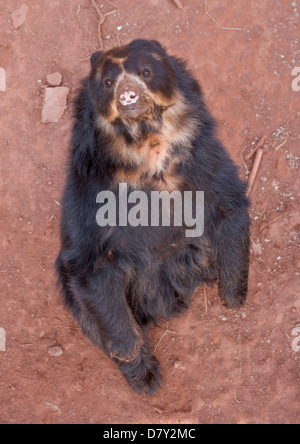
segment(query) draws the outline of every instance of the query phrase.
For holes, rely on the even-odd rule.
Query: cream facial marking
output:
[[[140,96],[133,91],[128,90],[130,91],[124,91],[121,95],[119,100],[123,106],[126,106],[134,104],[138,101],[139,97]]]

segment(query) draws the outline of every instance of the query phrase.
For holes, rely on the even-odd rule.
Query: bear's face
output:
[[[177,88],[177,82],[174,70],[165,51],[161,45],[155,41],[136,40],[128,45],[120,48],[115,48],[107,52],[94,54],[91,59],[92,67],[90,78],[90,89],[94,105],[100,117],[111,124],[120,121],[127,122],[158,119],[165,109],[172,105]]]
[[[185,161],[193,149],[193,140],[198,131],[199,121],[193,104],[190,99],[192,88],[197,96],[199,92],[196,82],[189,86],[187,96],[183,87],[184,71],[184,63],[177,59],[168,55],[162,46],[157,41],[135,40],[130,44],[104,52],[99,52],[92,55],[91,60],[92,68],[88,81],[89,94],[98,117],[95,122],[102,135],[102,149],[110,158],[115,169],[114,175],[117,182],[126,182],[140,188],[145,183],[156,181],[156,189],[178,189],[178,178],[173,175],[177,165]],[[164,173],[164,181],[156,179]]]

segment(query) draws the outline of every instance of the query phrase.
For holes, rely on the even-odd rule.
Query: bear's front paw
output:
[[[123,362],[129,362],[136,358],[140,351],[143,341],[142,335],[135,331],[128,332],[121,336],[117,339],[107,341],[107,351],[111,359],[115,358]]]
[[[128,363],[121,363],[120,367],[128,381],[131,387],[140,395],[147,394],[151,396],[155,395],[159,390],[162,384],[162,379],[161,374],[160,365],[156,358],[149,352],[146,352],[142,349],[140,353],[136,359]]]
[[[244,304],[246,300],[247,296],[247,290],[243,290],[243,291],[230,292],[221,294],[220,295],[222,303],[228,308],[238,309],[242,307]]]

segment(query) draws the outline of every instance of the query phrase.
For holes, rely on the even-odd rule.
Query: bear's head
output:
[[[199,119],[195,110],[195,103],[194,96],[198,97],[199,87],[186,70],[184,62],[169,55],[159,42],[152,40],[134,40],[130,44],[103,52],[97,52],[91,56],[91,71],[88,81],[89,92],[96,114],[96,124],[105,136],[102,140],[109,140],[106,151],[115,163],[124,167],[138,169],[141,176],[159,174],[172,166],[171,159],[173,163],[179,164],[188,158],[193,147],[193,140],[198,131]]]
[[[126,46],[115,48],[106,52],[98,52],[92,55],[91,60],[92,68],[89,80],[90,90],[94,105],[100,117],[112,124],[122,121],[133,121],[158,119],[164,110],[172,105],[177,87],[177,81],[174,69],[166,52],[158,41],[135,40]]]

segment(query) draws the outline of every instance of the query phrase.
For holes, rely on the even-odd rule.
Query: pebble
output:
[[[42,123],[57,123],[63,115],[67,105],[67,99],[70,89],[67,87],[60,86],[62,87],[48,88],[45,89],[45,98],[43,107],[42,112]]]
[[[262,254],[262,245],[260,244],[255,244],[251,247],[253,248],[253,253],[257,256],[261,256]]]
[[[174,362],[174,368],[176,369],[180,369],[184,370],[185,368],[185,367],[181,361],[177,360]]]
[[[58,72],[53,72],[55,73],[51,73],[46,76],[47,81],[50,86],[60,86],[62,81],[62,75]]]
[[[6,350],[6,331],[2,328],[0,326],[0,351],[5,352]]]
[[[4,68],[0,67],[0,91],[5,92],[6,90],[6,70],[5,72]]]
[[[14,11],[11,15],[11,20],[12,18],[14,28],[18,28],[25,23],[26,18],[29,8],[26,4],[22,4],[22,6],[18,9]]]
[[[49,348],[48,349],[48,354],[52,356],[57,357],[61,356],[63,354],[63,350],[62,347],[58,346],[53,346]]]

